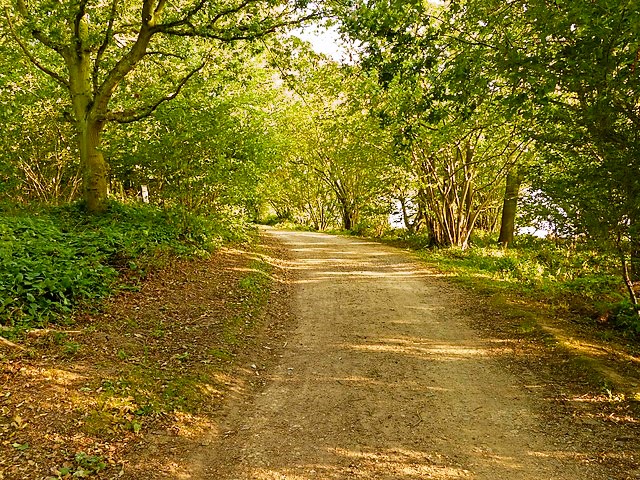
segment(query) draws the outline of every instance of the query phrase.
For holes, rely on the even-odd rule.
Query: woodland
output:
[[[15,341],[27,330],[63,322],[77,309],[95,304],[172,256],[204,256],[226,243],[247,241],[256,222],[374,237],[412,247],[433,262],[567,305],[594,324],[605,324],[631,338],[640,334],[638,295],[640,271],[640,3],[635,0],[564,1],[556,0],[377,1],[347,0],[307,3],[303,0],[190,0],[174,3],[158,0],[0,0],[0,120],[0,321],[3,337]],[[295,29],[328,26],[339,31],[347,53],[342,62],[314,52],[310,45],[295,36]]]

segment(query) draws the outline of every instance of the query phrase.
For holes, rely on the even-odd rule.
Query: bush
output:
[[[617,303],[611,306],[611,314],[610,319],[613,325],[617,328],[636,335],[640,335],[640,317],[638,309],[638,306],[634,306],[630,301],[626,300]]]
[[[76,236],[63,232],[51,217],[32,217],[26,216],[4,217],[0,218],[0,322],[9,326],[40,325],[56,315],[67,313],[80,300],[101,298],[109,292],[118,272],[106,262],[107,253],[100,251],[96,236],[80,235]]]
[[[241,219],[224,222],[219,218],[203,218],[179,209],[164,210],[148,205],[127,205],[113,202],[105,214],[94,216],[85,214],[81,205],[27,210],[22,210],[12,206],[0,206],[0,324],[15,328],[39,326],[65,318],[77,306],[96,302],[112,292],[122,280],[122,272],[143,274],[152,259],[161,252],[184,256],[207,253],[227,242],[246,239],[249,231]]]

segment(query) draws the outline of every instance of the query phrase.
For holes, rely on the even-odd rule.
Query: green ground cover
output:
[[[13,205],[0,205],[0,323],[3,335],[10,337],[25,329],[64,321],[75,307],[94,305],[117,288],[125,288],[146,275],[149,269],[161,264],[169,255],[186,256],[206,254],[225,243],[248,238],[249,230],[243,223],[215,217],[198,216],[179,208],[163,209],[148,205],[134,204],[130,205],[112,202],[104,215],[86,215],[80,205],[60,207],[17,207]]]

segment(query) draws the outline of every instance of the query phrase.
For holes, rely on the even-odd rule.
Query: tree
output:
[[[556,222],[577,234],[585,235],[599,243],[601,249],[615,251],[620,258],[620,268],[632,302],[637,306],[636,283],[640,278],[640,183],[638,179],[640,143],[640,79],[637,68],[640,57],[640,41],[637,34],[640,27],[640,9],[637,1],[609,0],[594,2],[547,2],[542,0],[505,2],[469,1],[459,11],[465,25],[484,25],[481,37],[466,31],[461,35],[468,42],[481,42],[492,45],[486,51],[496,69],[500,70],[512,92],[512,103],[527,104],[530,124],[527,134],[535,140],[542,155],[531,179],[533,186],[550,200],[546,203],[557,212],[548,211]]]
[[[186,85],[180,98],[159,107],[151,116],[123,129],[112,130],[105,135],[105,150],[112,158],[112,183],[116,182],[115,190],[129,192],[135,187],[148,185],[151,201],[167,205],[178,204],[192,211],[203,212],[217,211],[255,218],[259,199],[258,186],[265,171],[274,167],[280,155],[279,137],[276,119],[280,93],[271,79],[273,71],[260,65],[261,57],[254,58],[247,52],[220,64],[206,66],[199,76]]]
[[[520,188],[523,178],[519,168],[516,166],[509,170],[506,177],[505,192],[501,216],[501,222],[500,231],[498,239],[499,244],[506,247],[514,241],[516,213]]]
[[[195,0],[173,4],[163,0],[123,1],[96,2],[91,0],[65,0],[53,3],[47,0],[36,0],[28,3],[19,0],[13,5],[3,0],[6,26],[18,47],[33,65],[56,81],[67,93],[70,110],[63,112],[75,125],[83,178],[83,188],[87,209],[95,213],[105,208],[108,182],[108,165],[100,149],[101,137],[107,122],[130,123],[148,116],[162,104],[176,97],[187,82],[202,69],[210,57],[209,40],[229,46],[240,40],[252,40],[287,25],[301,21],[300,4],[292,1],[273,2],[258,0],[245,0],[222,2]]]
[[[369,112],[376,85],[356,67],[341,66],[325,57],[316,55],[307,45],[295,40],[283,54],[274,59],[289,90],[290,106],[281,127],[290,139],[291,151],[288,159],[288,168],[296,173],[284,177],[290,180],[304,178],[306,186],[294,181],[284,188],[296,199],[306,217],[314,226],[326,225],[336,216],[341,227],[350,230],[361,227],[366,216],[368,220],[381,211],[378,201],[386,187],[380,180],[389,162],[388,137]],[[314,200],[309,196],[314,192],[318,195]],[[383,209],[386,214],[390,206],[385,205]],[[296,194],[289,190],[294,186]]]
[[[470,42],[460,42],[454,33],[454,11],[422,2],[408,2],[390,5],[387,1],[353,2],[346,11],[338,7],[338,15],[343,19],[345,32],[363,45],[360,55],[365,66],[376,75],[387,94],[379,112],[381,120],[394,134],[397,157],[404,159],[404,167],[413,175],[414,195],[411,201],[419,207],[412,227],[421,225],[428,230],[434,244],[466,247],[474,228],[483,220],[485,224],[494,224],[488,217],[496,211],[497,193],[502,187],[507,173],[519,160],[526,149],[526,142],[519,133],[518,121],[503,103],[499,75],[482,56],[482,48]]]
[[[57,99],[61,93],[57,84],[48,77],[35,75],[31,65],[0,35],[0,122],[3,126],[3,133],[0,139],[0,196],[26,202],[58,203],[75,200],[79,193],[79,175],[76,149],[72,148],[73,130],[68,122],[61,121]]]

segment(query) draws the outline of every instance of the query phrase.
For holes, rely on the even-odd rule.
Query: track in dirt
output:
[[[281,362],[269,375],[266,387],[247,409],[231,410],[220,430],[227,434],[196,459],[200,472],[189,478],[206,478],[248,480],[287,479],[456,479],[613,479],[602,466],[592,463],[568,430],[561,438],[547,432],[537,404],[536,385],[527,385],[503,368],[498,360],[501,349],[499,341],[479,337],[460,308],[462,294],[399,250],[361,240],[310,233],[269,230],[269,234],[285,244],[292,253],[295,287],[291,303],[298,324],[282,352]]]

